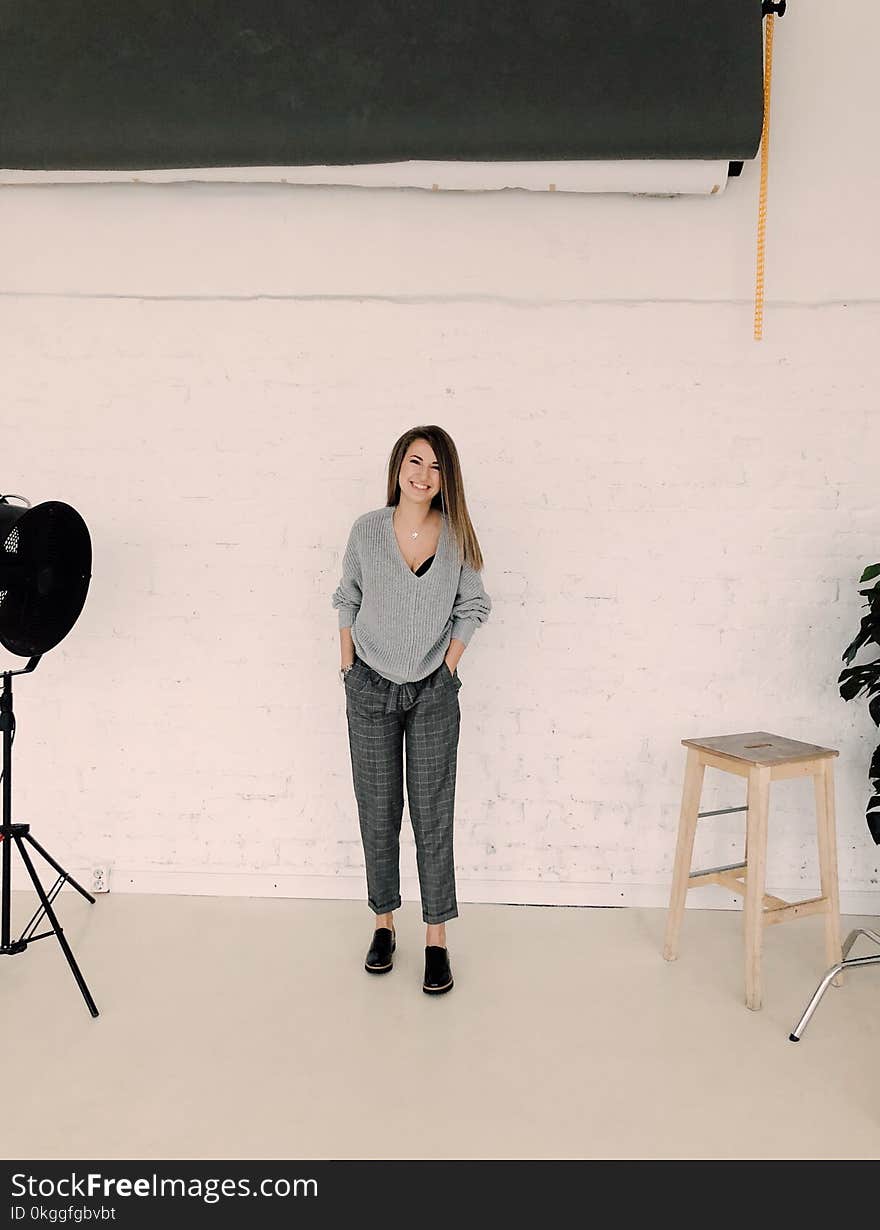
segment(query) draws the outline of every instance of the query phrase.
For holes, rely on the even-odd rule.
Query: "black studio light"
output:
[[[0,724],[3,740],[1,848],[2,852],[2,898],[0,902],[0,955],[15,955],[25,951],[29,943],[55,934],[93,1018],[99,1013],[51,905],[65,883],[69,883],[93,905],[95,899],[80,885],[32,837],[29,824],[12,823],[12,745],[16,729],[12,693],[12,676],[34,671],[43,654],[55,647],[70,631],[83,609],[91,575],[91,540],[84,520],[70,505],[52,500],[33,507],[24,499],[24,506],[9,503],[24,497],[0,495],[0,644],[14,655],[30,658],[22,670],[2,672],[3,689],[0,695]],[[17,940],[11,937],[11,882],[13,845],[18,851],[41,903]],[[49,892],[43,888],[27,848],[34,848],[58,875]],[[45,915],[51,925],[47,931],[36,932]]]

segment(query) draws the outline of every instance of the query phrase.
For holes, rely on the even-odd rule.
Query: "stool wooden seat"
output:
[[[665,960],[675,961],[688,889],[714,882],[744,898],[745,966],[746,1005],[754,1011],[762,1007],[761,956],[764,926],[816,914],[824,914],[826,959],[829,966],[841,962],[841,945],[833,773],[833,759],[839,751],[762,731],[682,740],[687,757],[664,951]],[[814,784],[821,896],[793,903],[765,894],[765,879],[770,782],[779,780],[812,775]],[[702,871],[691,871],[697,821],[700,817],[745,810],[747,814],[745,861]],[[706,766],[747,778],[747,806],[700,813],[699,806]]]

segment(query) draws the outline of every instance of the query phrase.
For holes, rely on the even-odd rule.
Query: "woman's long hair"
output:
[[[388,463],[387,494],[386,506],[398,505],[400,500],[399,471],[412,444],[416,439],[425,439],[430,445],[439,464],[441,490],[432,501],[432,506],[439,509],[446,515],[451,533],[458,547],[460,558],[477,571],[481,571],[484,562],[478,541],[467,508],[458,453],[452,438],[436,424],[410,428],[394,444]]]

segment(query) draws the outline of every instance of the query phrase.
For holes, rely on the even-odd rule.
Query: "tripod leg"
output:
[[[795,1042],[799,1041],[802,1034],[819,1004],[825,992],[832,981],[843,970],[845,962],[841,961],[830,968],[821,981],[810,1001],[794,1029],[789,1036],[789,1040]]]
[[[91,903],[95,904],[95,898],[67,873],[28,832],[23,835],[53,868],[73,887]]]
[[[829,984],[842,970],[880,963],[880,954],[859,958],[849,958],[848,955],[858,937],[864,935],[880,945],[880,934],[868,929],[857,929],[850,932],[842,946],[842,960],[827,971],[795,1028],[789,1037],[790,1041],[798,1042]]]
[[[20,854],[59,942],[92,1017],[98,1017],[98,1010],[84,980],[68,943],[59,924],[47,895],[37,874],[20,834],[16,832],[13,836]]]

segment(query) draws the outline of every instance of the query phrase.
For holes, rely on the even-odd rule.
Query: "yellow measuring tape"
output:
[[[761,143],[761,165],[758,216],[756,276],[754,321],[754,340],[762,340],[763,330],[765,251],[769,149],[770,107],[773,37],[775,16],[773,12],[766,13],[764,79],[763,83],[764,103]]]

